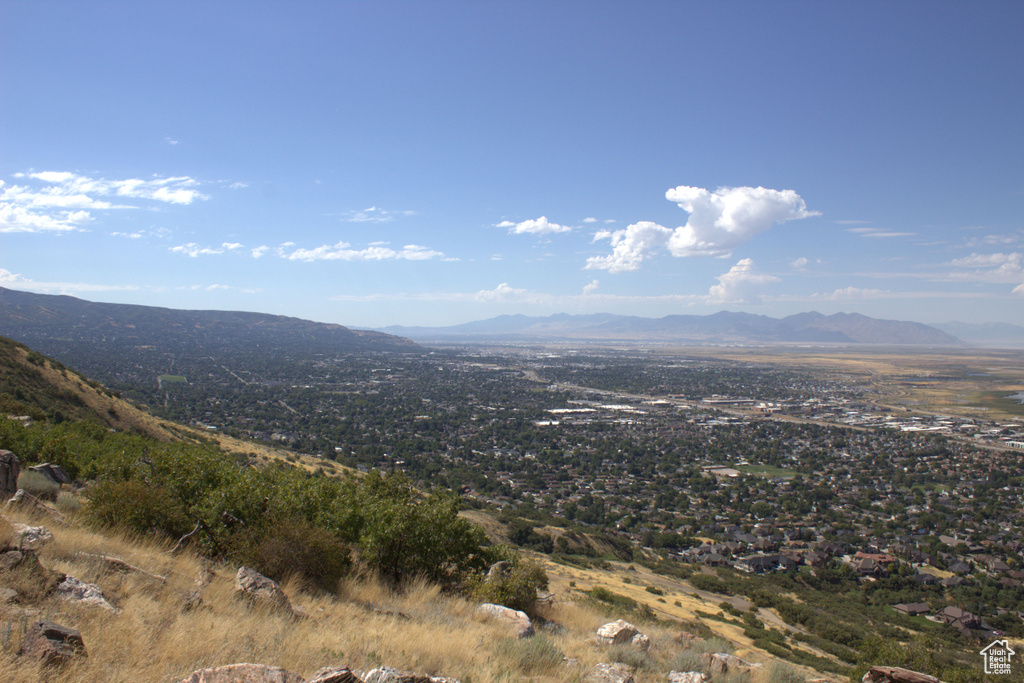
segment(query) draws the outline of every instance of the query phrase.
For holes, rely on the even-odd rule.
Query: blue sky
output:
[[[0,286],[105,301],[187,308],[262,311],[360,327],[455,324],[506,313],[611,312],[653,317],[738,310],[778,317],[811,309],[926,322],[1024,321],[1024,2],[615,2],[589,1],[375,2],[72,2],[0,0]]]

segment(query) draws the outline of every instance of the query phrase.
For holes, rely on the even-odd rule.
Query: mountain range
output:
[[[657,318],[605,314],[532,316],[508,315],[446,327],[388,327],[377,330],[358,330],[340,325],[260,313],[229,311],[193,311],[127,304],[95,303],[69,296],[39,294],[0,288],[0,334],[57,356],[63,350],[92,345],[115,351],[119,349],[154,347],[169,353],[232,351],[293,351],[332,353],[417,350],[416,341],[519,341],[644,342],[708,344],[783,343],[906,345],[954,347],[965,345],[958,332],[972,342],[977,338],[1003,340],[1024,339],[1024,328],[1008,325],[993,327],[950,323],[943,329],[914,322],[877,319],[854,313],[823,314],[811,311],[778,319],[767,316],[725,311],[709,315],[673,315]]]
[[[194,311],[125,304],[95,303],[69,296],[47,295],[0,288],[0,334],[33,347],[49,355],[60,356],[60,352],[91,345],[99,345],[113,353],[123,348],[156,347],[165,352],[192,353],[200,350],[208,354],[221,350],[244,351],[292,351],[323,352],[410,351],[418,347],[410,340],[375,331],[355,330],[340,325],[314,322],[290,317],[258,313],[223,311]]]
[[[382,331],[420,341],[634,341],[688,343],[801,343],[962,346],[963,342],[951,334],[920,323],[877,319],[858,314],[840,313],[827,316],[816,312],[802,313],[778,319],[762,315],[725,311],[709,315],[671,315],[658,319],[608,314],[572,315],[558,314],[545,317],[506,315],[449,327],[385,327]]]

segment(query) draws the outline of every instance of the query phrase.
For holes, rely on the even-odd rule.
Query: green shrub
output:
[[[175,539],[183,536],[191,530],[193,525],[189,520],[183,506],[166,490],[133,481],[105,481],[97,484],[87,493],[91,504],[85,509],[86,518],[97,526],[120,528],[142,534],[159,533]]]
[[[490,549],[489,559],[508,562],[509,566],[508,571],[499,576],[485,577],[478,575],[469,581],[467,591],[471,598],[480,602],[497,604],[527,613],[531,618],[535,614],[538,589],[547,588],[548,580],[542,566],[510,548],[503,546],[498,546]]]
[[[336,591],[339,580],[349,571],[351,564],[348,547],[327,531],[316,527],[302,518],[288,518],[269,525],[262,533],[244,526],[234,534],[229,543],[229,553],[234,561],[251,567],[268,577],[280,582],[290,576],[300,577],[311,585],[329,592]]]
[[[44,475],[39,472],[28,470],[24,470],[18,475],[17,485],[19,489],[23,489],[29,494],[43,500],[56,501],[60,489],[59,485],[51,481]]]

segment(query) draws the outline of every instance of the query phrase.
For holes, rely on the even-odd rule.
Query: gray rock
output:
[[[760,663],[752,663],[730,654],[726,653],[713,653],[708,655],[709,669],[711,674],[723,674],[729,672],[747,673],[754,669],[760,669],[763,665]]]
[[[629,668],[619,664],[609,664],[603,663],[597,665],[587,673],[583,680],[583,683],[635,683]]]
[[[8,550],[8,551],[0,553],[0,572],[5,571],[9,571],[20,565],[24,558],[24,552],[17,550]]]
[[[47,666],[56,666],[64,664],[75,658],[88,656],[80,632],[48,621],[37,621],[30,625],[23,639],[18,651],[18,655],[38,661]]]
[[[631,642],[635,636],[639,634],[638,629],[630,623],[620,619],[614,622],[606,623],[597,629],[597,634],[600,641],[605,644],[622,644]]]
[[[504,606],[490,603],[483,603],[477,609],[478,612],[508,625],[519,639],[532,636],[535,632],[531,620],[524,612],[515,610]]]
[[[942,683],[939,679],[929,675],[898,667],[880,666],[873,666],[865,675],[862,679],[863,683]]]
[[[708,680],[708,676],[706,674],[699,672],[683,672],[671,671],[668,675],[668,683],[704,683]]]
[[[111,612],[119,612],[116,608],[107,601],[100,588],[94,584],[88,584],[74,577],[66,576],[64,580],[56,586],[56,592],[65,600],[89,606],[101,608]]]
[[[36,550],[42,547],[53,539],[52,533],[43,526],[34,527],[22,524],[16,523],[12,525],[19,549],[25,549]]]
[[[287,596],[276,582],[249,568],[243,566],[237,571],[235,585],[236,596],[246,601],[252,605],[262,605],[279,612],[294,616],[295,612]]]
[[[631,644],[638,649],[645,652],[649,650],[651,646],[651,641],[649,637],[642,633],[636,633],[631,640]]]
[[[248,663],[234,664],[197,670],[179,683],[306,683],[303,677],[280,667]]]

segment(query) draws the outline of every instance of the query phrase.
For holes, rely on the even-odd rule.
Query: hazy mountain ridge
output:
[[[409,340],[375,331],[352,330],[341,325],[321,323],[284,316],[236,311],[193,311],[126,304],[96,303],[68,296],[45,295],[0,288],[0,334],[30,345],[50,355],[81,345],[104,344],[114,351],[119,348],[153,346],[169,351],[215,350],[220,348],[318,352],[339,352],[397,350],[414,350],[417,346]]]
[[[778,319],[762,315],[724,311],[709,315],[672,315],[657,319],[607,314],[572,315],[560,314],[544,317],[509,315],[447,327],[385,327],[382,331],[418,340],[531,341],[551,340],[692,342],[697,343],[819,343],[898,344],[932,346],[963,346],[964,342],[947,332],[916,322],[875,319],[859,314],[839,313],[828,316],[815,312],[802,313]]]
[[[959,322],[936,323],[931,326],[965,341],[970,344],[986,346],[1024,347],[1024,327],[1007,323],[988,323],[976,324]]]

